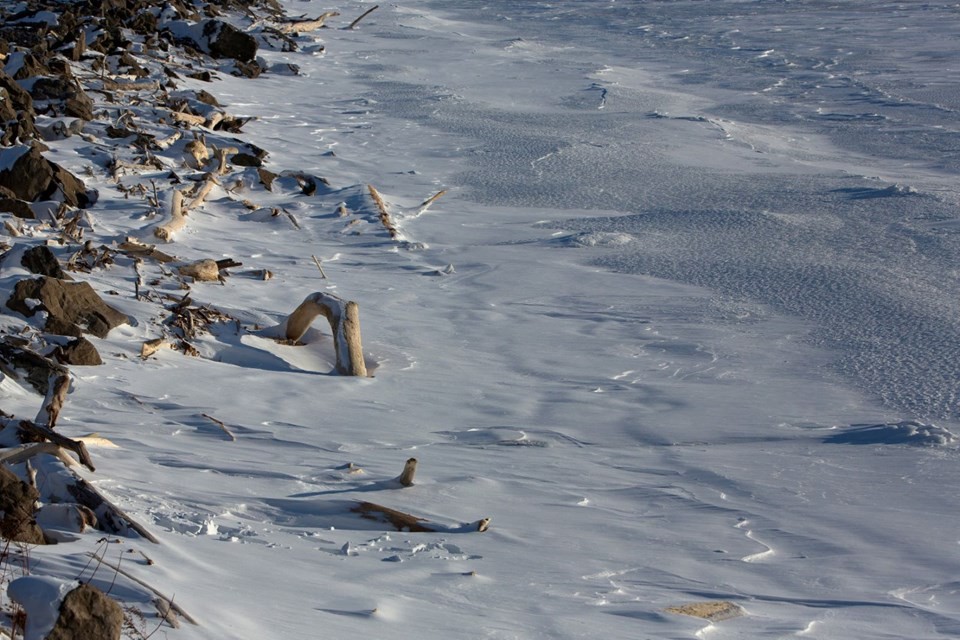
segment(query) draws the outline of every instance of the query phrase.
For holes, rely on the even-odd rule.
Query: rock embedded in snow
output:
[[[86,208],[96,201],[95,192],[88,191],[82,181],[64,168],[46,159],[37,144],[30,146],[20,145],[0,150],[0,185],[12,191],[18,199],[29,202],[38,200],[55,198],[75,207]]]
[[[21,480],[5,466],[0,466],[0,509],[3,513],[0,523],[0,534],[4,539],[31,544],[45,544],[46,540],[42,531],[35,521],[34,516],[39,495],[36,489]]]
[[[6,303],[7,307],[29,318],[42,309],[49,313],[44,329],[49,332],[67,335],[79,335],[74,329],[88,332],[100,338],[105,338],[111,329],[128,322],[127,316],[106,304],[87,282],[71,283],[45,276],[35,279],[24,279],[17,283],[13,293]],[[27,302],[32,299],[41,300],[41,308]]]
[[[59,608],[59,615],[53,629],[44,640],[119,640],[124,618],[120,605],[91,584],[83,584],[67,594]]]

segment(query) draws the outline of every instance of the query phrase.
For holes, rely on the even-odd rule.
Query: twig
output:
[[[433,203],[447,192],[446,190],[442,190],[437,193],[420,204],[416,215],[418,216],[426,212]]]
[[[312,258],[314,262],[319,270],[323,279],[327,279],[327,277],[322,267],[320,260],[314,255],[312,255]]]
[[[368,190],[376,205],[379,211],[379,219],[381,223],[388,232],[392,239],[396,239],[399,235],[399,231],[393,222],[385,203],[381,195],[372,185],[368,185]]]
[[[202,416],[213,422],[219,426],[226,434],[231,440],[235,442],[237,440],[235,435],[229,429],[226,424],[210,415],[203,412]]]
[[[346,29],[350,30],[354,29],[356,25],[368,15],[375,10],[379,8],[379,5],[375,5],[365,12],[352,22]]]

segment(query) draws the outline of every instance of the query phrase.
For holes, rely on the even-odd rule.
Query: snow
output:
[[[119,447],[90,447],[99,471],[82,474],[162,541],[75,534],[80,540],[31,551],[32,571],[76,579],[96,551],[170,597],[200,622],[164,631],[169,638],[381,637],[402,638],[947,638],[960,636],[958,469],[958,344],[956,71],[937,37],[951,34],[949,5],[925,2],[924,11],[872,3],[607,2],[465,3],[414,0],[380,7],[351,31],[341,28],[373,4],[345,1],[332,28],[299,36],[301,52],[259,51],[270,65],[296,64],[303,74],[182,82],[212,92],[232,115],[255,117],[239,136],[271,152],[267,168],[324,176],[330,184],[308,198],[285,176],[273,193],[255,191],[260,210],[240,212],[220,188],[164,249],[183,260],[230,257],[245,264],[222,284],[192,284],[191,298],[237,318],[196,342],[200,358],[167,349],[141,360],[140,345],[160,335],[156,306],[133,298],[133,271],[122,264],[84,276],[132,321],[94,342],[107,364],[80,368],[57,429],[72,437],[95,432]],[[329,329],[321,319],[296,347],[270,338],[304,297],[321,290],[358,303],[370,379],[337,376]],[[155,243],[146,205],[124,198],[105,177],[85,176],[84,141],[71,136],[50,153],[101,193],[91,213],[98,243],[134,236]],[[395,532],[349,512],[358,500],[382,504],[448,527],[441,533]],[[101,566],[93,581],[154,617],[144,588]],[[669,613],[667,607],[716,600],[733,601],[745,615],[717,622]],[[41,400],[4,375],[0,387],[6,412],[34,416]],[[366,184],[382,193],[403,235],[393,242],[378,223]],[[414,487],[391,484],[410,456],[421,463]],[[320,14],[328,5],[288,1],[290,15]],[[460,525],[488,517],[489,532],[466,532]],[[443,188],[448,191],[421,214],[419,204]],[[269,281],[242,274],[261,268],[273,273]],[[26,321],[7,311],[5,327]]]

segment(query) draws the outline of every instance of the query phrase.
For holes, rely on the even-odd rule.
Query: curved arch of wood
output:
[[[336,369],[341,375],[368,376],[362,350],[359,316],[359,308],[356,302],[343,300],[336,296],[323,292],[315,292],[306,297],[302,303],[287,317],[285,324],[285,338],[296,342],[303,336],[317,316],[322,315],[328,320],[333,335],[336,357]]]

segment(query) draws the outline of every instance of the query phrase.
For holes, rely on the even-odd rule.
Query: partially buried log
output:
[[[280,23],[277,28],[281,33],[290,34],[302,32],[310,32],[324,27],[327,19],[332,17],[336,17],[340,15],[338,12],[333,11],[326,12],[314,19]]]
[[[287,317],[284,330],[286,339],[295,342],[302,337],[317,316],[322,315],[329,321],[333,335],[336,357],[336,369],[341,375],[360,376],[368,376],[362,350],[359,316],[359,308],[356,302],[344,300],[327,292],[316,292],[306,297],[302,303]]]
[[[417,532],[461,533],[478,532],[484,532],[488,530],[490,523],[490,518],[484,518],[475,522],[451,526],[432,522],[426,519],[370,502],[360,502],[350,510],[363,518],[390,525],[398,531]]]

